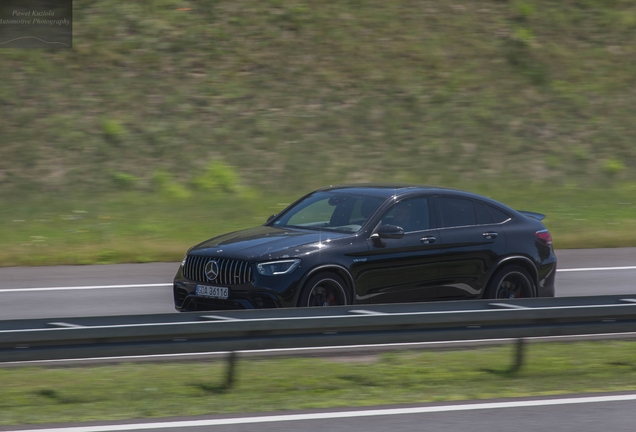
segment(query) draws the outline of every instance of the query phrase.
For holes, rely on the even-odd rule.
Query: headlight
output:
[[[261,263],[257,265],[258,272],[263,275],[277,275],[290,274],[300,265],[301,259],[290,259],[288,260],[284,260]]]
[[[187,254],[183,259],[181,263],[181,266],[184,267],[186,263],[187,258]]]

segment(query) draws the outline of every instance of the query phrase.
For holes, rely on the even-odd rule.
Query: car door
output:
[[[472,199],[453,196],[437,196],[434,200],[440,226],[440,243],[443,251],[440,258],[439,273],[440,282],[437,298],[441,300],[471,298],[479,296],[485,288],[488,273],[498,260],[506,252],[506,237],[501,223],[494,223],[493,211],[489,211],[488,204]]]
[[[402,201],[412,207],[414,217],[410,224],[404,227],[403,235],[398,234],[395,238],[382,237],[378,234],[382,227],[393,226],[395,220],[397,203],[384,212],[373,234],[368,240],[368,254],[360,268],[360,277],[357,302],[362,303],[389,303],[434,300],[437,291],[439,243],[439,230],[431,228],[431,217],[428,197],[423,196]]]

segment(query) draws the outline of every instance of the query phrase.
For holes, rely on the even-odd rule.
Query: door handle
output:
[[[436,241],[436,237],[431,236],[427,237],[424,237],[419,240],[424,244],[430,244],[435,242]]]
[[[482,235],[487,239],[493,239],[497,237],[498,235],[498,233],[496,232],[486,232]]]

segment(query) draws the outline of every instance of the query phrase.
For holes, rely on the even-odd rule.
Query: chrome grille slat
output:
[[[183,272],[184,277],[190,280],[202,283],[208,283],[222,285],[238,285],[250,283],[252,278],[252,273],[250,264],[246,261],[206,256],[187,256]],[[213,259],[216,259],[219,269],[217,280],[210,281],[205,274],[205,268],[208,262]]]
[[[244,264],[242,261],[239,267],[239,271],[238,272],[239,278],[244,278]]]
[[[231,273],[232,261],[230,261],[228,260],[225,266],[226,272],[226,283],[228,284],[232,282],[231,279]]]
[[[230,283],[230,266],[231,264],[229,260],[226,260],[224,263],[224,267],[225,279],[224,283],[226,284]]]
[[[217,283],[222,284],[224,283],[224,259],[217,259],[217,261],[219,269],[218,275],[216,281]]]
[[[219,259],[221,260],[218,260],[219,269],[219,273],[217,279],[218,282],[220,283],[224,283],[225,281],[225,260],[223,259]]]
[[[199,257],[197,261],[197,267],[198,271],[197,278],[199,280],[205,280],[205,272],[204,261],[205,261],[203,257]]]
[[[232,269],[231,273],[232,277],[231,283],[234,283],[235,280],[238,280],[236,271],[240,263],[239,261],[234,261],[232,264],[231,269]]]

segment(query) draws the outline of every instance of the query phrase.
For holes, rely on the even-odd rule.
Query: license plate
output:
[[[215,298],[223,299],[227,299],[229,295],[229,290],[227,287],[223,287],[200,285],[196,285],[196,295]]]

